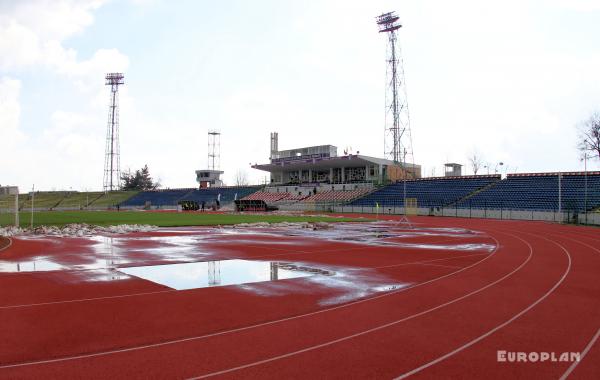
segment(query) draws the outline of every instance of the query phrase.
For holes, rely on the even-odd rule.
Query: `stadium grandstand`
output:
[[[237,186],[235,187],[213,187],[197,189],[195,188],[171,189],[147,191],[142,191],[120,203],[119,207],[130,208],[173,208],[182,202],[194,202],[200,204],[204,203],[207,208],[215,206],[220,207],[231,204],[234,200],[242,198],[259,190],[260,186]]]
[[[254,164],[252,168],[268,172],[270,176],[270,185],[308,185],[365,183],[376,183],[381,184],[387,181],[394,181],[404,178],[421,178],[421,167],[417,165],[396,163],[390,160],[372,157],[344,152],[343,156],[337,156],[337,147],[329,145],[314,146],[278,151],[278,133],[271,133],[271,149],[270,162],[266,164]]]
[[[300,201],[307,198],[310,195],[294,195],[288,192],[275,192],[263,191],[259,191],[242,198],[244,200],[262,200],[268,203],[295,202]]]
[[[252,168],[268,172],[270,176],[269,185],[263,190],[241,200],[244,201],[263,201],[268,204],[274,205],[324,204],[329,203],[344,204],[370,193],[377,186],[407,178],[415,179],[421,177],[421,169],[420,165],[398,163],[390,160],[350,153],[345,151],[343,156],[338,156],[337,147],[332,145],[323,145],[283,150],[278,150],[278,135],[275,131],[271,136],[271,148],[269,164],[252,164]]]
[[[404,182],[400,182],[386,186],[349,204],[353,206],[363,206],[402,207],[405,199],[416,199],[419,207],[445,207],[518,210],[583,212],[597,210],[600,206],[600,172],[569,172],[567,173],[548,173],[508,174],[505,180],[498,175],[427,178],[406,181],[406,188]]]
[[[18,198],[19,210],[56,210],[107,209],[118,208],[174,209],[183,202],[204,203],[206,208],[214,208],[219,200],[219,207],[230,206],[235,200],[248,201],[261,201],[272,209],[315,210],[315,206],[323,206],[321,210],[327,210],[334,206],[348,206],[353,212],[378,207],[391,209],[401,214],[406,199],[414,201],[423,214],[432,214],[431,210],[449,209],[458,210],[501,210],[580,213],[600,211],[600,171],[586,172],[508,174],[504,180],[500,175],[457,176],[420,178],[401,180],[385,185],[380,185],[376,182],[312,183],[260,186],[246,186],[172,189],[145,191],[81,192],[71,191],[51,191],[20,194]],[[14,210],[16,195],[0,194],[0,210]]]
[[[359,198],[350,204],[360,206],[367,205],[372,206],[376,204],[382,206],[403,207],[405,198],[417,199],[419,207],[436,207],[447,206],[464,198],[476,191],[481,190],[501,180],[501,175],[483,175],[481,176],[464,176],[460,177],[454,176],[426,178],[403,181],[386,186],[372,193],[365,197]]]
[[[259,191],[241,199],[244,200],[262,200],[269,204],[290,204],[300,202],[310,203],[321,202],[326,202],[345,203],[365,195],[372,190],[363,187],[362,189],[348,190],[328,190],[321,192],[317,192],[313,189],[314,193],[309,191],[308,193],[297,195],[287,192],[279,192]]]
[[[186,188],[131,192],[118,191],[106,192],[51,191],[22,194],[18,199],[19,209],[54,210],[99,209],[177,209],[189,210],[229,208],[244,211],[295,210],[370,212],[406,213],[405,208],[415,209],[421,215],[504,217],[507,210],[509,216],[533,218],[534,214],[517,214],[521,212],[584,214],[600,211],[600,172],[581,172],[508,174],[503,180],[500,174],[462,176],[462,164],[452,163],[445,164],[445,176],[422,178],[420,165],[399,163],[390,160],[345,152],[340,157],[334,145],[321,145],[285,150],[278,150],[278,133],[271,133],[270,163],[250,165],[255,169],[268,172],[270,176],[268,184],[261,186],[223,186],[219,177],[222,171],[197,171],[198,188]],[[15,200],[14,189],[6,188],[0,196],[0,209],[14,210]],[[499,214],[487,210],[501,210]]]
[[[600,206],[600,172],[537,173],[525,174],[508,174],[504,180],[500,174],[464,176],[461,172],[462,165],[455,163],[445,164],[445,177],[421,178],[421,166],[398,163],[383,159],[344,152],[344,156],[338,156],[336,147],[332,145],[322,145],[279,151],[277,134],[272,132],[270,162],[266,164],[254,164],[252,168],[268,172],[270,176],[270,184],[251,195],[241,198],[242,202],[261,202],[274,208],[296,210],[316,210],[318,205],[322,211],[337,210],[334,206],[343,206],[342,210],[371,212],[377,208],[386,208],[387,212],[404,213],[405,200],[410,201],[410,207],[417,207],[421,214],[436,215],[446,215],[443,211],[451,208],[457,211],[452,215],[458,216],[458,210],[465,209],[580,213],[596,211]]]
[[[497,208],[519,210],[554,211],[564,210],[576,212],[592,211],[600,206],[600,172],[567,172],[565,173],[542,173],[520,174],[508,174],[507,178],[494,184],[483,191],[473,194],[458,202],[458,207],[483,208]]]
[[[333,190],[321,192],[309,196],[302,201],[307,202],[311,202],[315,203],[324,202],[332,202],[336,203],[343,202],[349,202],[355,199],[365,196],[371,190],[364,188],[362,189],[351,190],[341,191],[337,191]]]

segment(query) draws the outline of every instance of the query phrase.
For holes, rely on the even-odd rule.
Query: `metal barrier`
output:
[[[596,225],[600,225],[600,213],[596,212],[581,213],[572,210],[558,211],[520,210],[497,208],[470,208],[448,207],[441,206],[439,207],[418,207],[415,215],[424,216],[455,217],[466,218],[498,219],[503,220],[525,220],[580,224]],[[360,206],[342,205],[334,203],[305,204],[301,202],[289,205],[281,206],[279,209],[289,211],[305,211],[326,212],[360,214],[361,213],[369,214],[392,215],[405,215],[405,211],[404,207],[396,206]]]

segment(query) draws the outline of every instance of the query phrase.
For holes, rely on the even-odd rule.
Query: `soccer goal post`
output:
[[[416,198],[406,198],[404,202],[405,210],[405,215],[410,216],[416,216],[418,212],[418,202]]]

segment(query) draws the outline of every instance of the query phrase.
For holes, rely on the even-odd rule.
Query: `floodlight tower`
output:
[[[414,159],[412,145],[412,140],[403,66],[401,55],[401,50],[397,40],[396,31],[403,26],[399,22],[399,17],[393,12],[387,12],[376,17],[376,21],[379,26],[379,33],[387,33],[388,37],[387,51],[386,90],[385,132],[384,139],[384,155],[397,163],[402,162],[404,167],[407,158],[414,165]]]
[[[105,85],[111,87],[106,140],[105,159],[104,171],[103,188],[104,192],[120,189],[120,154],[119,131],[119,118],[118,91],[119,85],[124,85],[124,77],[123,73],[108,73],[105,77]]]
[[[220,137],[221,133],[217,130],[209,130],[208,135],[208,166],[209,170],[216,171],[220,170]]]

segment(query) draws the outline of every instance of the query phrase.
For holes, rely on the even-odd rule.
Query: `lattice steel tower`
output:
[[[118,86],[124,84],[124,75],[121,73],[108,73],[105,77],[105,85],[110,86],[111,88],[106,139],[105,160],[104,169],[103,190],[106,191],[118,190],[120,187],[120,154],[119,131],[119,117],[118,94]]]
[[[216,130],[210,130],[208,133],[208,166],[209,170],[220,170],[220,139],[221,133]]]
[[[407,161],[414,165],[414,160],[410,122],[405,82],[403,65],[400,46],[397,40],[396,31],[403,26],[399,22],[399,17],[393,12],[388,12],[376,17],[376,21],[379,26],[379,33],[387,33],[388,37],[387,51],[386,90],[385,133],[384,138],[384,155],[395,162],[405,164]]]

